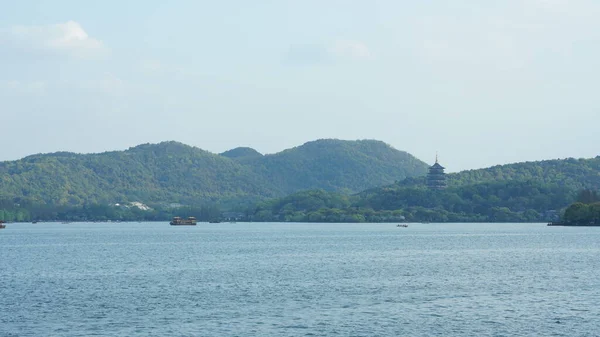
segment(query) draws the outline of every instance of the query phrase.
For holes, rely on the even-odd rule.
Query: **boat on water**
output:
[[[197,221],[195,217],[189,217],[186,219],[179,217],[175,217],[171,220],[170,225],[174,226],[177,225],[186,225],[195,226],[197,223]]]
[[[4,221],[0,220],[0,229],[2,229],[6,228],[6,224],[5,226]]]
[[[408,224],[397,224],[396,228],[397,227],[404,227],[402,228],[408,227]]]

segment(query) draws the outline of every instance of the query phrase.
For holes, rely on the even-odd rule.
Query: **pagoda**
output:
[[[427,177],[427,186],[429,189],[440,190],[446,188],[446,176],[444,172],[445,168],[438,163],[438,157],[436,153],[435,164],[429,167],[429,171]]]

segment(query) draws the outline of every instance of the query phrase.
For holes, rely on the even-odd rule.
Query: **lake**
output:
[[[600,227],[548,227],[544,224],[409,224],[409,228],[398,228],[393,224],[200,223],[196,226],[171,226],[165,223],[70,223],[9,224],[0,233],[0,336],[388,336],[597,336],[600,332]]]

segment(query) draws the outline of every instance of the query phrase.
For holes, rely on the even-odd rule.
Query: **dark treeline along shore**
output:
[[[560,221],[551,223],[548,225],[575,226],[600,226],[600,197],[598,196],[598,192],[589,190],[583,190],[576,202],[570,205],[565,211]]]
[[[273,154],[264,155],[253,149],[241,147],[217,154],[176,142],[140,145],[127,150],[92,154],[79,154],[64,152],[32,155],[19,160],[0,162],[0,221],[166,221],[175,216],[194,216],[200,221],[216,221],[369,222],[533,222],[560,220],[571,223],[598,222],[592,215],[600,207],[592,197],[600,187],[600,157],[588,159],[561,159],[503,165],[482,169],[446,174],[441,163],[429,164],[377,140],[346,141],[324,138]]]

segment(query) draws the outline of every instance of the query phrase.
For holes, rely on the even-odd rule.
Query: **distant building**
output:
[[[440,190],[446,188],[446,176],[444,172],[445,168],[438,163],[437,153],[436,158],[435,164],[429,167],[429,171],[427,177],[427,187],[430,189]]]

